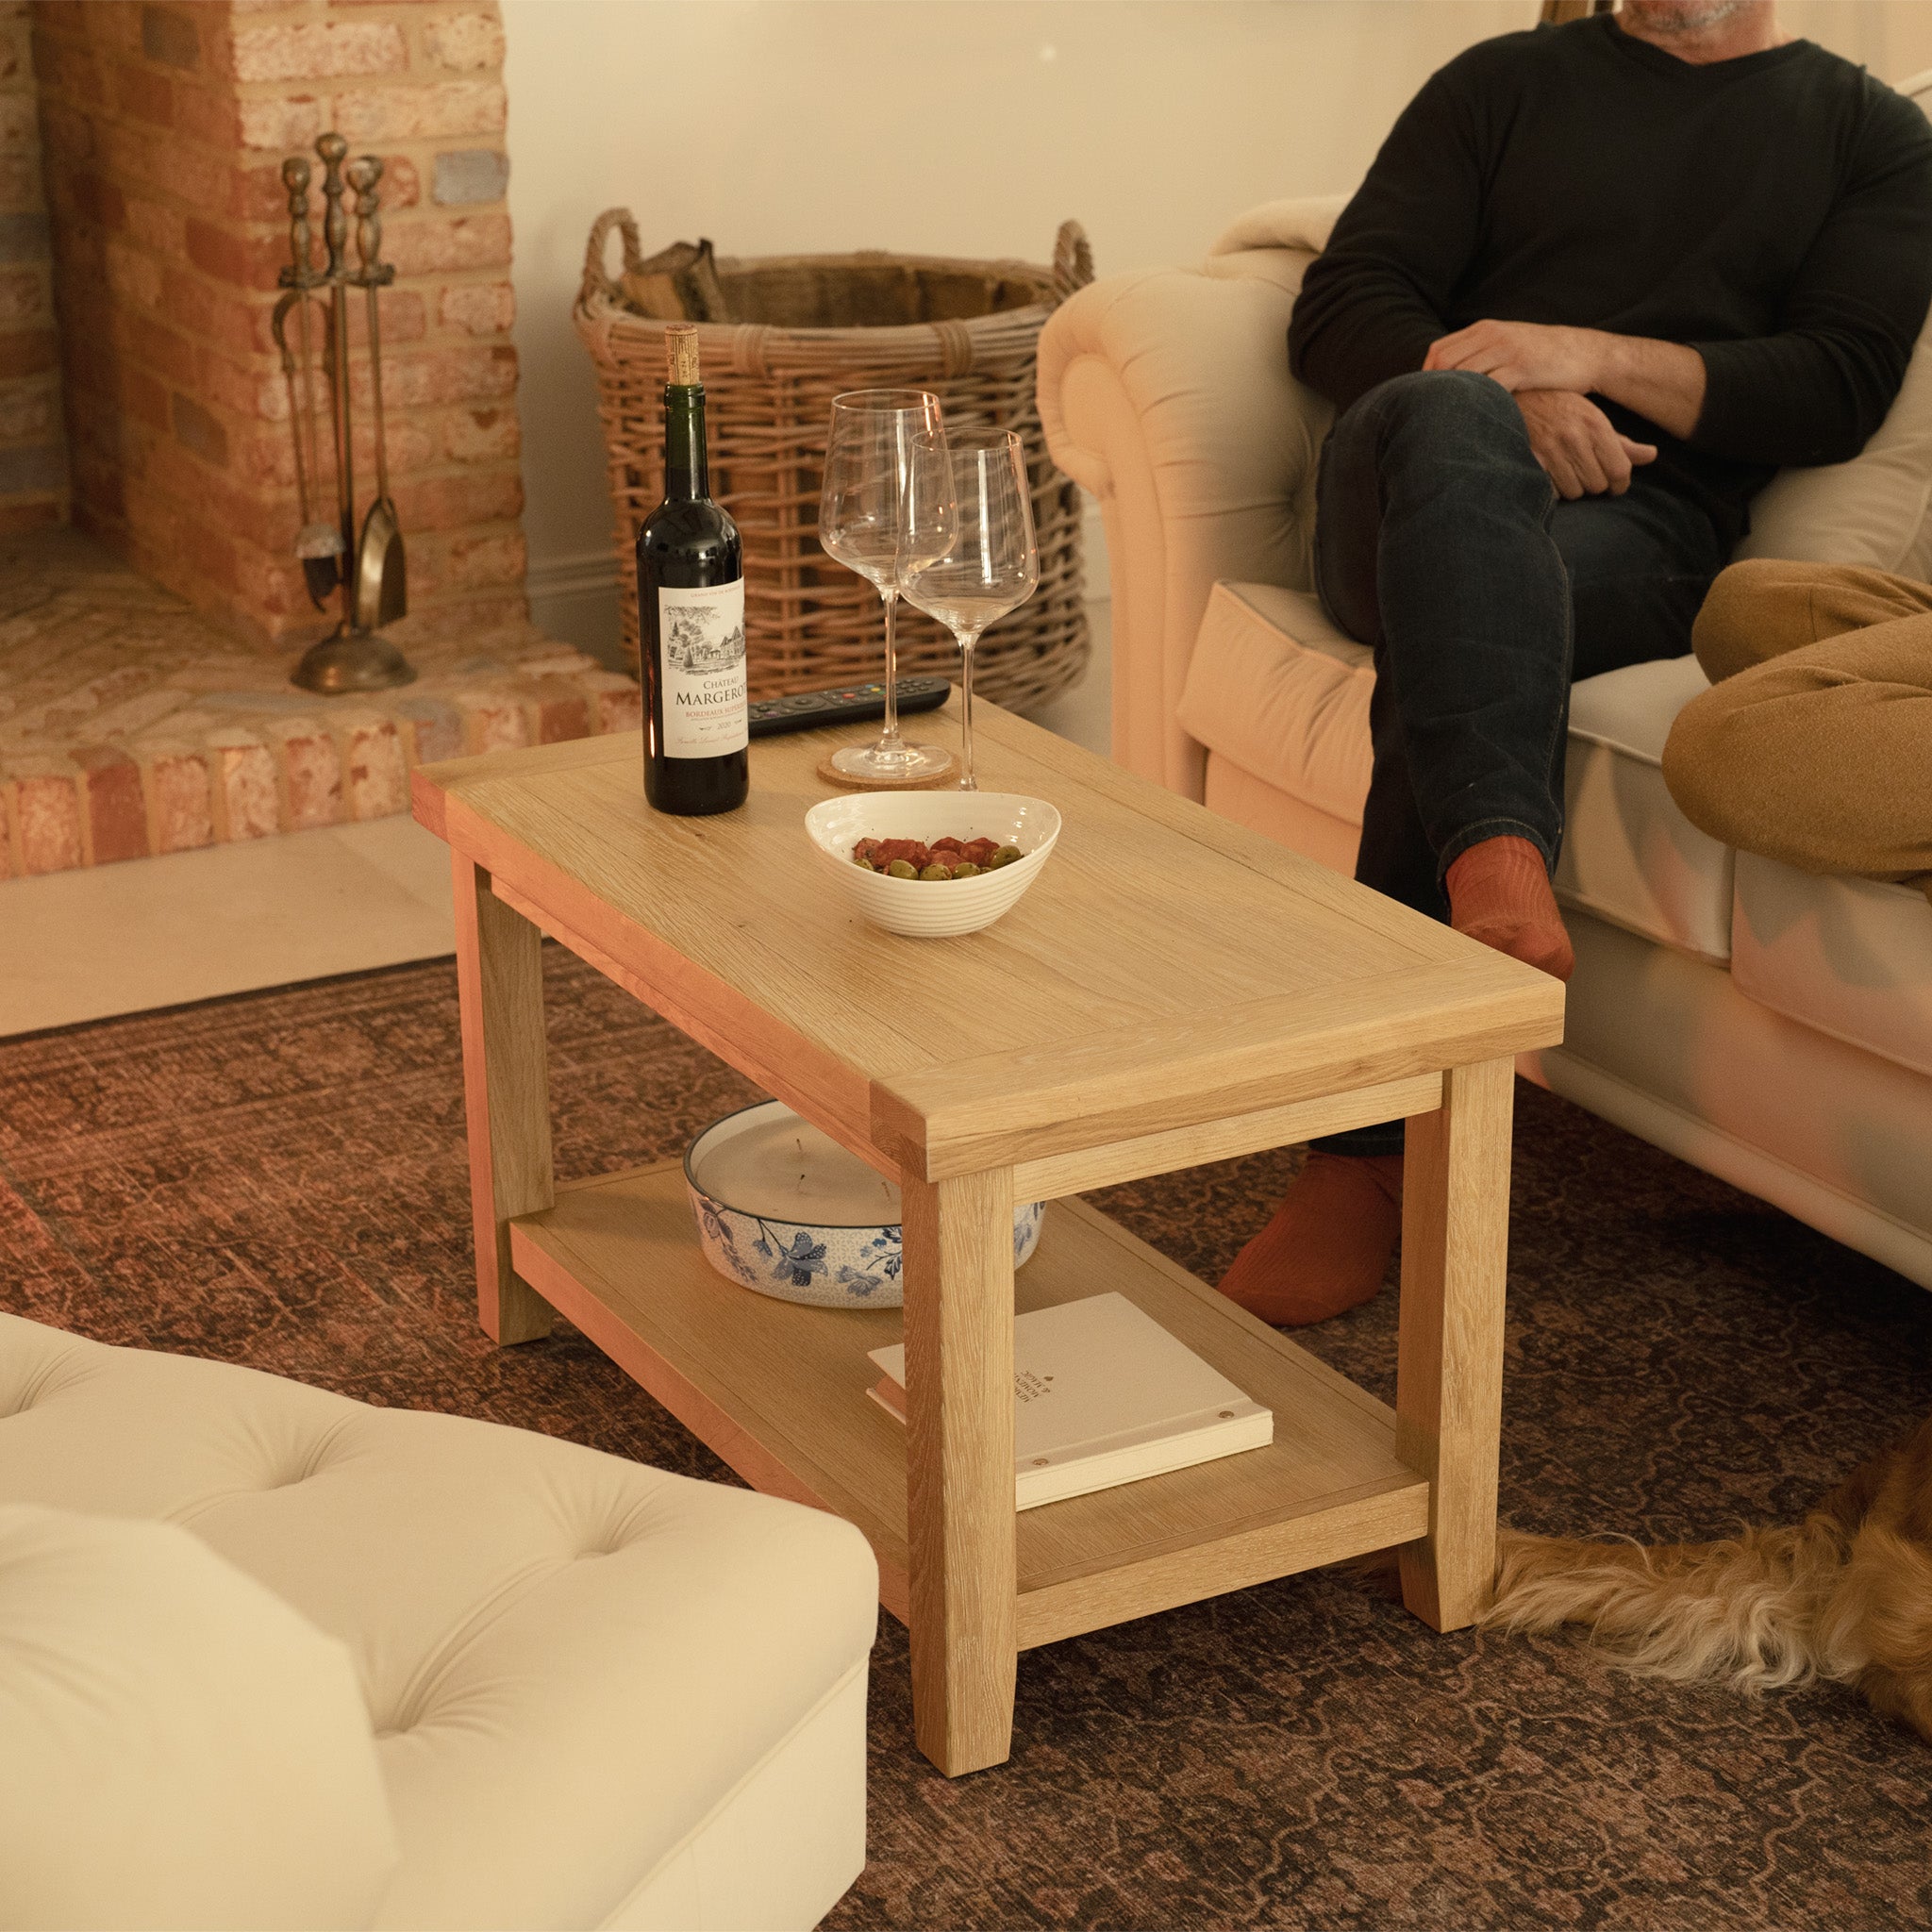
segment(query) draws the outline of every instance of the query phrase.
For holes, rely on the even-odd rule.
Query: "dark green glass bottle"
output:
[[[641,649],[644,683],[645,792],[651,807],[678,815],[708,815],[737,808],[748,792],[747,687],[741,545],[736,524],[709,496],[704,391],[699,379],[697,330],[686,324],[667,329],[668,382],[665,391],[665,498],[640,531],[637,546]]]

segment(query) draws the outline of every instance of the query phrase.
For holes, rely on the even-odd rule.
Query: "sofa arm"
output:
[[[1110,559],[1114,758],[1130,769],[1197,800],[1203,792],[1205,752],[1174,720],[1211,586],[1223,577],[1309,588],[1316,454],[1329,420],[1329,407],[1289,375],[1285,337],[1298,276],[1245,275],[1218,260],[1212,273],[1171,269],[1110,277],[1081,290],[1053,313],[1040,341],[1039,401],[1049,447],[1058,465],[1102,502]]]

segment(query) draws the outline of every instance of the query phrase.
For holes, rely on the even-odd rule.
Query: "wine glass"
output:
[[[829,761],[843,775],[871,784],[899,785],[927,782],[951,771],[952,756],[941,748],[905,741],[897,721],[895,614],[906,570],[945,551],[952,540],[950,476],[940,401],[930,392],[907,388],[847,392],[834,398],[820,508],[819,540],[825,553],[874,584],[885,611],[885,708],[882,734],[874,745],[841,747]]]
[[[962,653],[961,714],[962,790],[976,790],[972,732],[972,677],[974,648],[985,629],[1025,601],[1039,586],[1039,558],[1023,441],[1016,432],[991,432],[952,436],[945,456],[956,509],[952,542],[940,555],[912,558],[902,575],[907,600],[952,630]]]

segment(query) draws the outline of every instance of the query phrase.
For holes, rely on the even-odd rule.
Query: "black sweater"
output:
[[[1432,340],[1484,317],[1580,325],[1690,344],[1707,362],[1707,392],[1696,429],[1681,442],[1627,410],[1603,404],[1619,426],[1661,449],[1652,475],[1699,496],[1729,537],[1742,533],[1748,498],[1778,466],[1842,461],[1857,454],[1894,399],[1932,291],[1932,129],[1918,108],[1858,68],[1805,41],[1704,67],[1688,63],[1622,31],[1610,14],[1480,42],[1436,73],[1401,116],[1307,278],[1289,330],[1292,370],[1341,408],[1386,378],[1419,368]]]

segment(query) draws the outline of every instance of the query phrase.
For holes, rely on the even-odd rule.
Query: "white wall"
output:
[[[610,523],[590,366],[569,319],[591,221],[608,205],[631,207],[647,250],[705,235],[727,255],[878,247],[1045,260],[1062,218],[1083,221],[1101,274],[1197,258],[1230,216],[1274,195],[1346,190],[1358,178],[1393,117],[1428,73],[1473,41],[1534,22],[1536,0],[504,0],[527,532],[534,612],[555,634],[593,646],[616,635]],[[1786,23],[1892,79],[1932,64],[1932,5],[1926,0],[1785,0]]]

